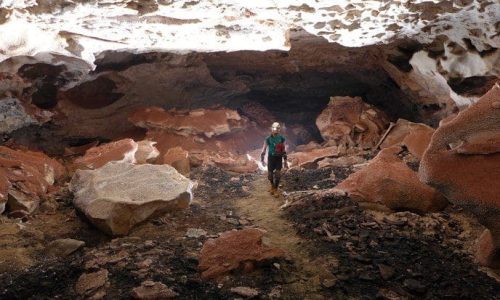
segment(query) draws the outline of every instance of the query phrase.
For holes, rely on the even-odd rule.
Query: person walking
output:
[[[274,122],[271,127],[271,135],[266,138],[262,149],[261,156],[261,161],[265,166],[265,159],[266,151],[268,156],[267,158],[268,178],[271,184],[271,188],[270,191],[273,196],[278,197],[279,195],[278,189],[281,177],[281,169],[288,169],[287,162],[287,158],[285,141],[285,137],[281,135],[281,126],[278,122]]]

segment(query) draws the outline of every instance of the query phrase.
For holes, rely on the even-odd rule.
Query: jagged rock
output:
[[[359,147],[366,149],[374,147],[379,140],[388,122],[387,118],[384,113],[363,102],[360,97],[331,97],[328,105],[316,119],[316,124],[324,140],[333,142],[337,145],[346,145],[350,147]]]
[[[144,140],[137,142],[138,146],[137,152],[135,154],[136,163],[143,164],[154,162],[159,155],[160,154],[158,150],[155,146],[156,142],[152,141]]]
[[[416,172],[412,171],[405,163],[398,158],[396,154],[402,151],[400,147],[396,146],[384,149],[362,169],[352,174],[345,180],[336,186],[335,190],[346,193],[350,198],[360,202],[368,202],[378,204],[382,204],[394,210],[412,210],[420,212],[438,211],[444,208],[447,204],[447,200],[438,192],[432,188],[420,182]]]
[[[133,139],[124,139],[88,149],[83,157],[78,158],[74,162],[75,166],[78,168],[97,169],[103,166],[110,161],[115,161],[132,163],[136,163],[135,155],[139,146]]]
[[[451,202],[463,206],[477,216],[480,222],[489,229],[493,238],[493,243],[496,249],[500,249],[500,201],[498,190],[500,183],[500,110],[493,107],[494,103],[500,99],[500,86],[497,84],[476,103],[439,127],[432,137],[431,142],[420,163],[419,175],[421,180],[441,191]]]
[[[228,273],[233,270],[243,267],[244,270],[249,271],[253,269],[255,263],[272,260],[284,256],[283,250],[276,248],[271,248],[262,244],[263,232],[257,229],[244,229],[236,231],[228,231],[221,234],[219,238],[215,239],[210,239],[204,243],[200,256],[199,267],[202,272],[202,278],[207,279],[213,279]]]
[[[167,165],[137,165],[120,162],[111,162],[96,170],[77,170],[70,183],[70,190],[75,194],[74,204],[94,225],[108,234],[117,235],[126,235],[133,226],[151,217],[174,209],[185,208],[189,205],[191,198],[191,189],[192,183],[173,168]]]
[[[289,155],[289,157],[292,167],[296,166],[304,168],[311,168],[317,165],[316,163],[320,160],[329,157],[334,157],[340,154],[338,146],[331,146],[329,147],[319,148],[315,149],[305,152],[295,152]]]
[[[163,163],[168,164],[175,168],[178,172],[185,176],[189,176],[190,171],[190,167],[189,152],[184,150],[180,147],[175,147],[167,150],[167,151],[163,157]]]
[[[51,255],[62,257],[68,256],[69,255],[73,253],[82,247],[85,246],[85,242],[73,239],[59,239],[49,243],[46,248],[47,253]]]
[[[0,145],[0,213],[5,208],[6,202],[10,211],[23,210],[31,213],[38,207],[40,202],[45,196],[49,187],[62,177],[65,173],[64,167],[57,161],[48,157],[44,153],[25,150],[14,150]]]
[[[156,107],[151,107],[135,111],[128,119],[138,127],[161,129],[165,131],[169,131],[183,136],[202,135],[208,138],[228,133],[232,131],[244,128],[247,121],[240,116],[236,111],[228,109],[201,109],[183,112],[173,110],[169,111]]]
[[[132,290],[132,298],[142,300],[156,300],[169,299],[177,297],[179,295],[173,291],[164,284],[160,282],[156,282],[148,280],[141,283],[141,286],[137,287]]]
[[[420,159],[427,148],[434,132],[434,129],[424,124],[410,122],[403,119],[398,119],[397,123],[392,128],[381,145],[380,144],[381,149],[387,148],[396,145],[406,146],[411,154]]]
[[[93,296],[92,299],[98,299],[102,298],[105,294],[105,289],[108,282],[108,277],[109,273],[107,269],[102,269],[98,271],[91,273],[85,273],[80,276],[75,285],[75,292],[79,295],[83,297],[88,297]]]

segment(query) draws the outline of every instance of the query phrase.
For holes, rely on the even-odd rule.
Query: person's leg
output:
[[[274,166],[274,161],[270,155],[268,158],[268,180],[269,180],[271,185],[271,189],[275,188],[274,187],[274,176],[273,176],[275,165]]]
[[[275,164],[274,176],[273,185],[275,188],[276,190],[279,186],[279,185],[281,177],[282,162],[282,158],[280,157],[276,157]]]

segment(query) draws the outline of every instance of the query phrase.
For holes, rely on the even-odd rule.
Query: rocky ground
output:
[[[279,208],[289,196],[276,199],[267,194],[267,180],[261,175],[234,175],[214,167],[203,167],[192,170],[191,177],[198,183],[195,200],[188,210],[165,215],[140,224],[126,237],[112,239],[93,228],[77,216],[72,206],[70,193],[60,192],[53,206],[53,210],[38,214],[23,222],[19,220],[3,218],[0,233],[2,237],[2,265],[0,299],[127,299],[147,290],[182,299],[229,299],[252,297],[267,299],[418,299],[498,299],[500,284],[480,270],[471,258],[472,244],[480,232],[479,225],[459,210],[453,207],[444,212],[420,215],[407,212],[385,213],[365,210],[349,199],[337,196],[311,197],[301,205],[293,205],[283,210]],[[214,281],[201,279],[198,267],[199,255],[204,241],[228,230],[257,227],[267,230],[265,242],[273,246],[279,246],[289,253],[284,259],[261,265],[252,273],[237,272]],[[313,170],[292,170],[284,176],[285,195],[292,195],[296,189],[317,191],[334,185],[348,175],[350,169],[329,168]],[[86,242],[84,247],[67,256],[50,256],[50,242],[62,238],[70,238]],[[314,178],[326,178],[319,181]]]

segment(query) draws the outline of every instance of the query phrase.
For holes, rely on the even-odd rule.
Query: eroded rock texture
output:
[[[499,18],[499,4],[491,0],[479,1],[345,1],[333,4],[328,1],[301,3],[290,1],[231,2],[151,1],[141,4],[126,0],[106,4],[96,1],[11,1],[0,4],[3,11],[0,23],[0,70],[9,83],[0,90],[8,92],[6,99],[18,99],[26,111],[10,106],[8,112],[10,123],[6,131],[50,123],[39,129],[46,138],[66,146],[74,146],[68,137],[114,140],[132,136],[138,138],[143,132],[126,123],[127,116],[139,107],[184,108],[208,107],[217,104],[244,110],[246,103],[257,102],[265,106],[279,120],[291,124],[301,123],[307,130],[295,128],[294,132],[302,137],[301,144],[309,141],[304,132],[319,136],[313,120],[326,104],[330,96],[362,96],[363,100],[381,109],[394,119],[401,118],[436,125],[441,118],[470,104],[493,84],[499,73],[497,22]],[[12,134],[33,143],[32,131]],[[26,108],[32,106],[38,109],[39,118]],[[51,147],[40,142],[44,150]]]
[[[478,218],[490,231],[496,249],[500,248],[500,200],[499,196],[500,176],[500,88],[497,84],[475,104],[460,113],[456,117],[441,125],[434,134],[420,164],[419,175],[422,180],[438,189],[451,201],[472,211]],[[497,251],[496,262],[500,259]]]

